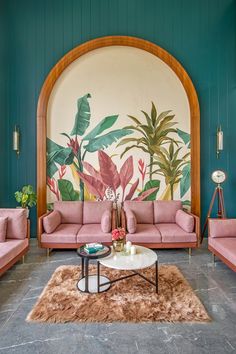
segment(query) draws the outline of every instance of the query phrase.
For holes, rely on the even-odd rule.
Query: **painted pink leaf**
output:
[[[120,171],[120,178],[121,186],[123,190],[124,191],[126,187],[132,178],[133,176],[133,158],[131,155],[124,163],[121,168]]]
[[[92,165],[87,162],[83,161],[82,163],[84,168],[88,171],[86,172],[89,172],[90,175],[99,180],[102,181],[101,175],[100,174]]]
[[[139,183],[139,179],[137,179],[137,181],[132,185],[128,194],[126,195],[125,200],[131,200],[137,188]]]
[[[100,173],[102,178],[102,182],[106,185],[110,187],[115,191],[120,185],[120,177],[116,166],[111,159],[104,151],[100,150],[98,152],[98,156],[100,168]]]
[[[150,195],[155,192],[158,188],[152,188],[148,190],[143,192],[141,195],[134,199],[134,201],[142,201],[148,197]]]
[[[77,172],[84,183],[87,187],[90,193],[102,199],[104,198],[106,188],[103,183],[92,176],[84,174],[84,173],[77,171]]]

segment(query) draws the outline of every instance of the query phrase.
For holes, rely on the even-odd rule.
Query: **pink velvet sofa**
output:
[[[208,248],[212,253],[218,257],[227,265],[233,270],[236,271],[236,219],[209,219],[208,230]]]
[[[111,243],[111,231],[114,226],[115,228],[115,214],[113,210],[113,203],[110,201],[96,202],[84,201],[59,201],[54,203],[54,210],[43,215],[39,218],[38,227],[38,241],[40,247],[49,249],[64,248],[77,248],[85,243],[94,242]]]
[[[190,249],[198,247],[200,242],[200,226],[199,217],[183,210],[181,201],[125,201],[123,206],[122,219],[122,224],[127,230],[126,239],[138,244],[151,248],[188,248]]]
[[[20,259],[25,255],[29,248],[29,244],[30,232],[29,223],[25,209],[0,209],[0,276],[5,272]]]

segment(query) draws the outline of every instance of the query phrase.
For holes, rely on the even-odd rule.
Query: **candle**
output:
[[[131,255],[135,255],[136,253],[136,248],[133,244],[130,249],[130,251]]]
[[[130,251],[132,244],[132,242],[131,241],[127,241],[126,244],[126,250],[129,251]]]

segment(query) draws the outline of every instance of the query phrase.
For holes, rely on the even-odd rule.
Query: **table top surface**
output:
[[[101,264],[106,267],[115,269],[124,270],[134,270],[143,269],[151,266],[156,262],[158,258],[156,253],[152,250],[142,246],[137,245],[136,248],[136,254],[134,255],[128,255],[124,252],[116,252],[112,251],[110,255],[100,260],[100,264]]]
[[[84,249],[85,245],[84,245],[77,249],[77,253],[79,257],[90,259],[98,259],[109,256],[111,252],[111,247],[103,244],[104,248],[101,250],[95,253],[91,254],[87,253]]]

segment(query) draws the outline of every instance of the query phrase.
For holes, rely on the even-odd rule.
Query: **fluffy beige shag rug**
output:
[[[209,322],[210,319],[204,307],[182,274],[176,266],[166,265],[159,266],[159,294],[156,294],[154,286],[137,276],[114,283],[108,291],[97,294],[88,294],[80,292],[76,287],[81,271],[80,266],[62,266],[56,269],[47,285],[44,289],[36,304],[27,317],[27,321],[32,322],[62,323],[69,322],[133,322],[137,323],[144,322]],[[101,273],[112,279],[131,273],[101,267]],[[141,272],[146,276],[154,279],[154,268],[149,268]],[[94,266],[90,266],[90,274],[97,272]]]

